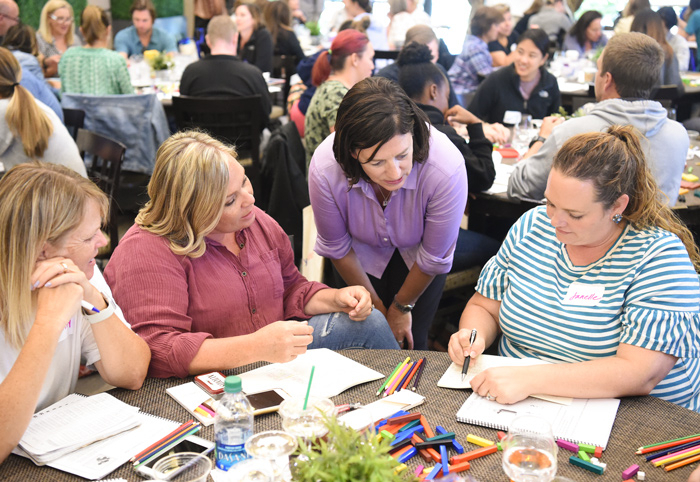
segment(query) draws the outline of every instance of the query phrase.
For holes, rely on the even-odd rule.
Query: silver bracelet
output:
[[[113,304],[108,297],[101,293],[104,300],[108,307],[101,309],[99,313],[88,313],[83,309],[83,317],[92,325],[103,321],[107,319],[113,315],[115,311]]]

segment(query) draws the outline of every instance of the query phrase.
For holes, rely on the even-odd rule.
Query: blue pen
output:
[[[100,310],[99,310],[94,306],[88,302],[84,300],[82,300],[81,303],[82,308],[83,308],[88,311],[91,311],[96,313],[100,313]]]

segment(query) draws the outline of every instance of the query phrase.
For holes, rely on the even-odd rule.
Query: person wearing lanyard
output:
[[[451,268],[459,227],[466,204],[467,192],[466,168],[462,156],[448,138],[431,127],[427,117],[396,83],[383,78],[367,78],[356,84],[345,96],[339,107],[335,131],[316,150],[309,169],[309,191],[318,233],[315,252],[330,259],[345,283],[364,286],[370,293],[375,307],[384,313],[397,341],[405,342],[408,348],[426,349],[429,329],[439,301],[447,272]]]

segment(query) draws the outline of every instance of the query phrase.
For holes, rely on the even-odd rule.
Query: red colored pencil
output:
[[[637,450],[636,454],[643,454],[651,452],[658,451],[668,448],[680,445],[697,440],[700,440],[700,433],[695,435],[691,436],[660,443],[641,447]]]
[[[190,429],[195,422],[192,419],[182,425],[169,434],[154,443],[131,458],[129,462],[133,462],[138,459],[155,449],[160,445],[167,442],[173,438]]]
[[[408,377],[404,383],[401,387],[401,390],[406,389],[415,375],[416,373],[423,361],[423,359],[419,359],[415,364]]]

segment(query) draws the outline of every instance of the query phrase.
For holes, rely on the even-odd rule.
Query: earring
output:
[[[618,213],[612,216],[612,220],[615,224],[619,224],[622,220],[622,215]]]

